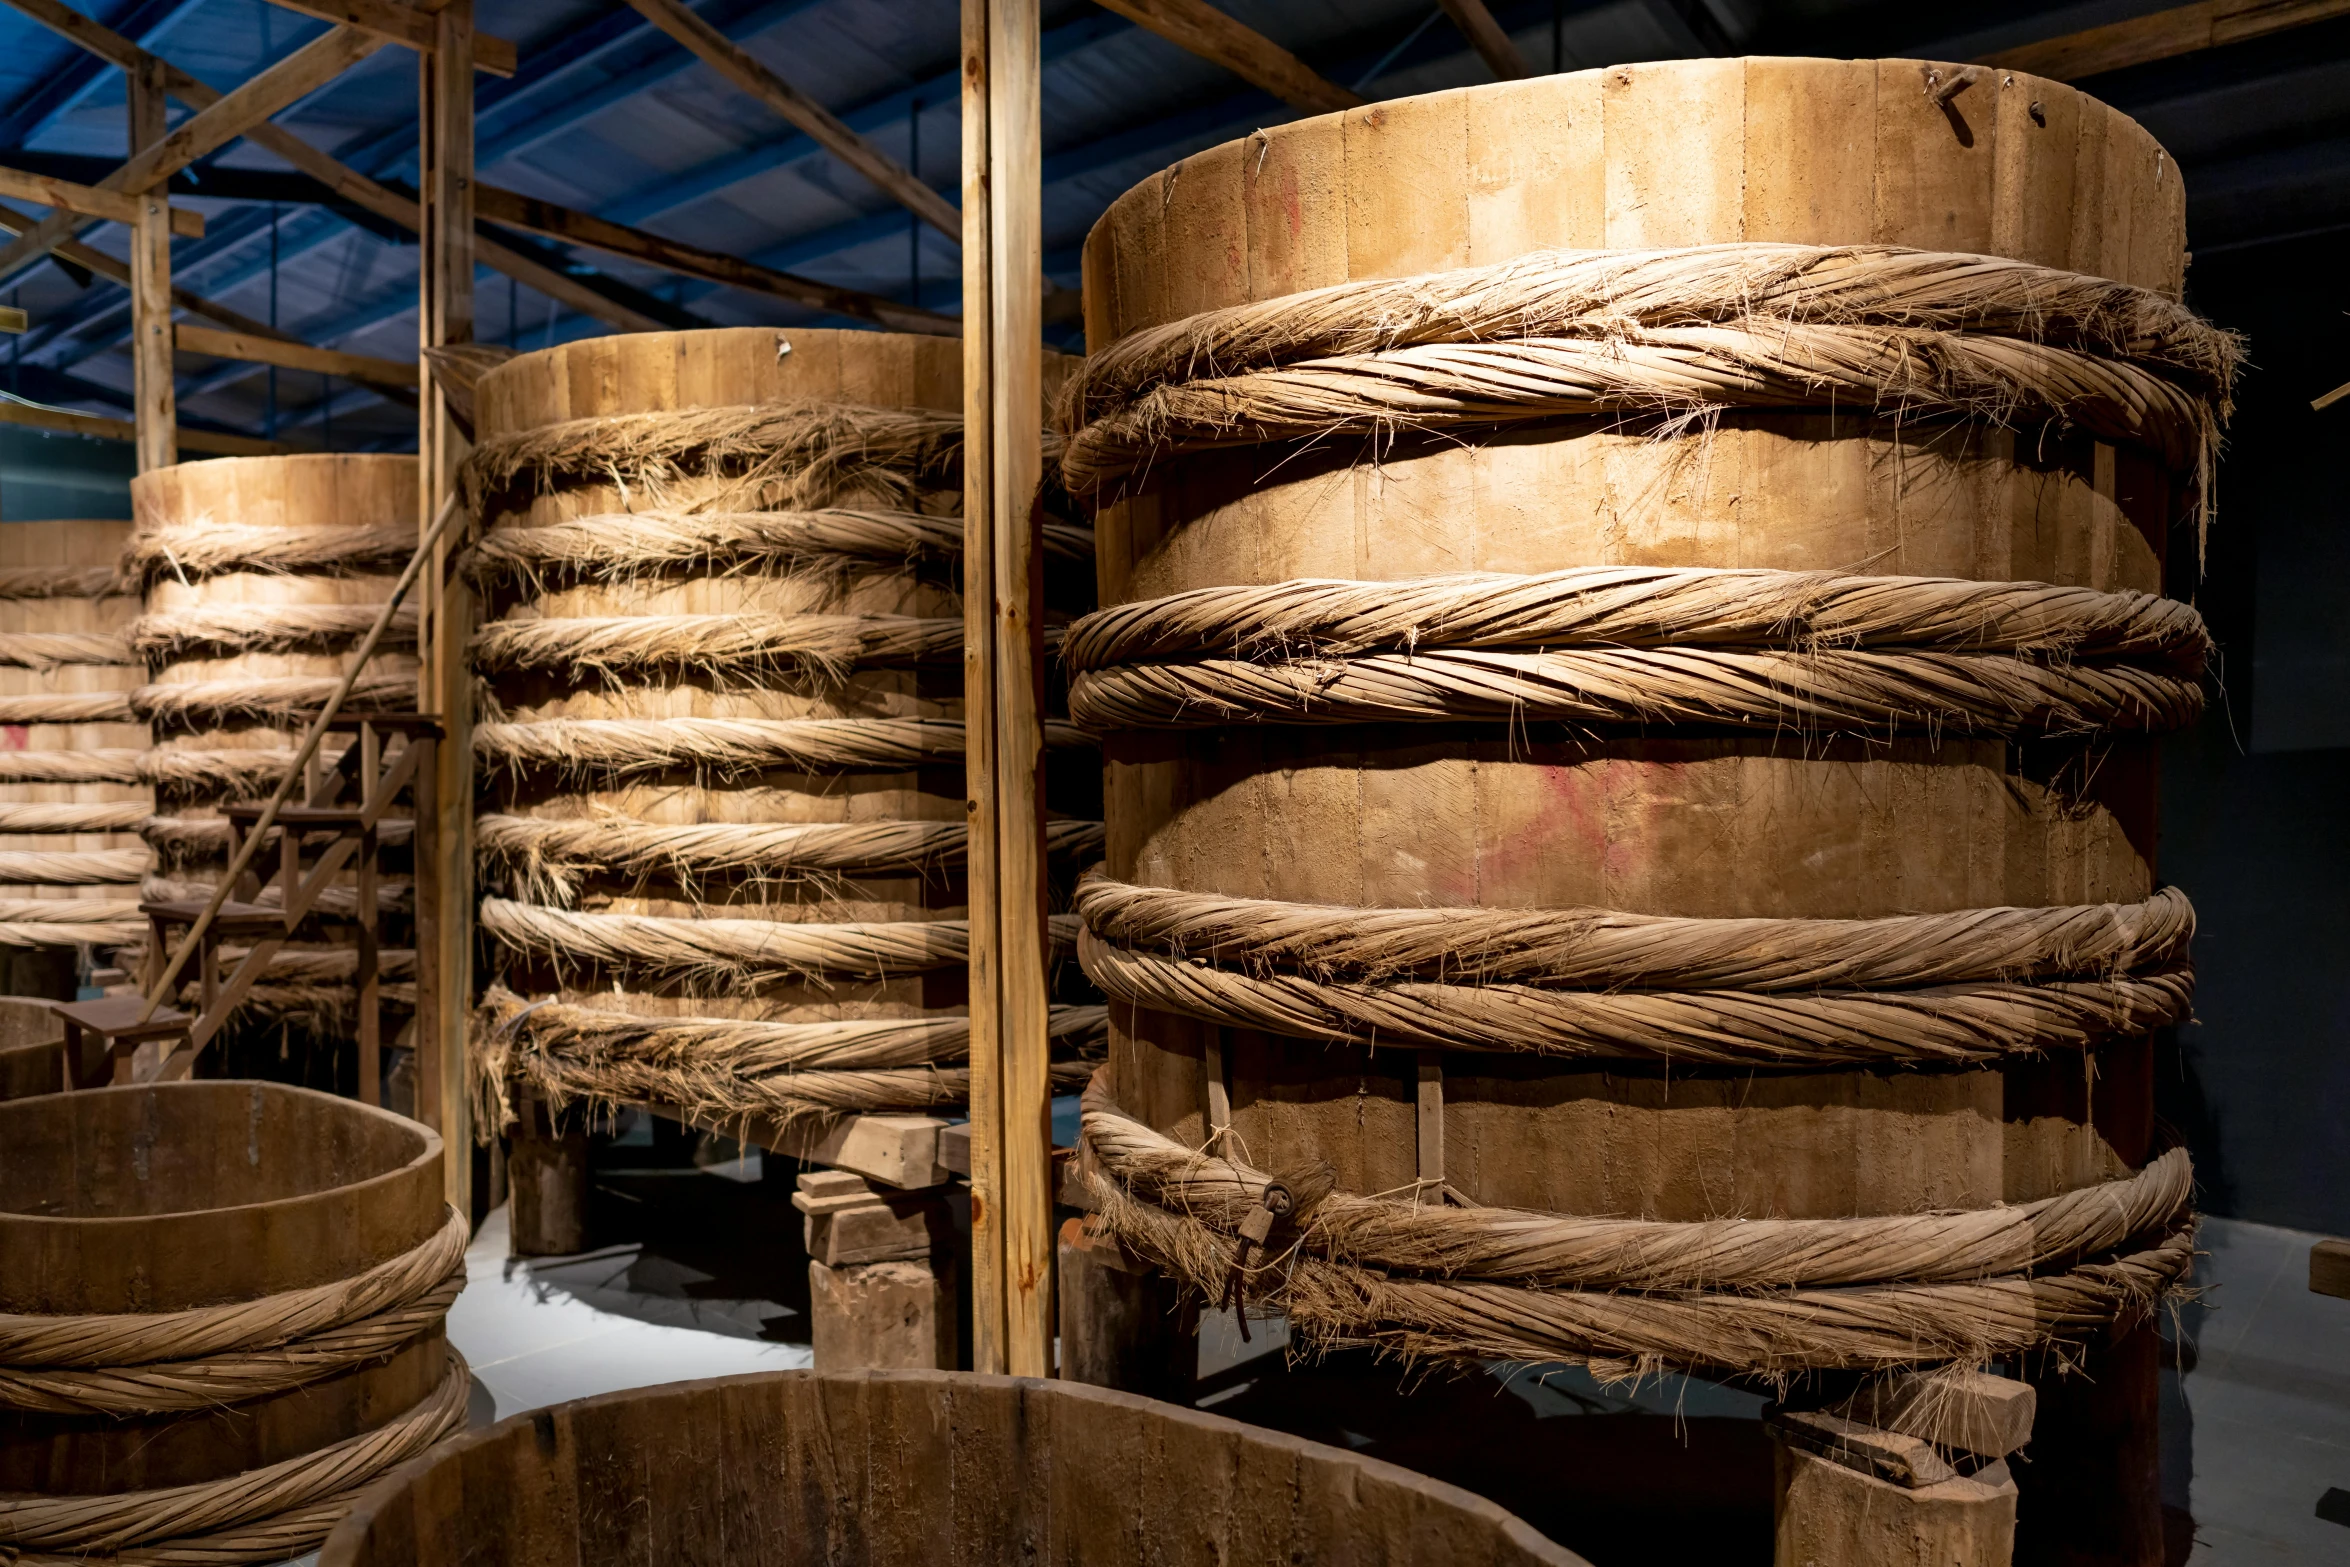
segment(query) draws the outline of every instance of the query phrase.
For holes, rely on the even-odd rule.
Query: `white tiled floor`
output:
[[[637,1246],[615,1247],[579,1258],[534,1262],[508,1258],[507,1213],[502,1207],[485,1218],[467,1253],[468,1283],[448,1315],[448,1337],[469,1360],[475,1381],[474,1421],[481,1425],[530,1408],[632,1387],[745,1372],[807,1368],[812,1360],[806,1345],[760,1341],[761,1317],[786,1309],[766,1302],[695,1300],[627,1288],[632,1265],[663,1266],[662,1258],[641,1258]]]

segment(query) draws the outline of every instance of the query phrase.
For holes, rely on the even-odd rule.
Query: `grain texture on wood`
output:
[[[420,378],[416,363],[325,349],[242,333],[215,330],[181,323],[174,330],[174,344],[181,351],[307,371],[392,386],[415,386]]]

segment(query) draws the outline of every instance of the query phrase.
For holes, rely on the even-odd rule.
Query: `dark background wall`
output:
[[[2218,487],[2219,506],[2202,581],[2195,580],[2191,535],[2176,552],[2173,592],[2193,592],[2221,643],[2222,661],[2204,724],[2166,746],[2160,872],[2191,895],[2198,912],[2196,1023],[2182,1030],[2157,1086],[2160,1105],[2193,1146],[2209,1213],[2350,1235],[2350,823],[2350,429],[2350,399],[2319,413],[2310,400],[2350,379],[2350,232],[2280,241],[2199,249],[2190,273],[2190,301],[2207,316],[2247,335],[2249,359]]]
[[[0,427],[0,523],[69,518],[124,519],[132,516],[128,485],[135,470],[134,453],[127,443],[70,435],[54,435],[18,427]]]

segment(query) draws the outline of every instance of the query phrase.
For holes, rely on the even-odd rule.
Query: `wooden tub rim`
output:
[[[364,1542],[378,1514],[405,1501],[414,1486],[439,1465],[460,1462],[462,1454],[504,1439],[510,1430],[548,1423],[556,1414],[661,1398],[692,1399],[708,1391],[738,1385],[805,1380],[843,1385],[875,1383],[1024,1391],[1152,1413],[1172,1423],[1218,1431],[1234,1430],[1285,1454],[1358,1466],[1375,1478],[1421,1492],[1493,1525],[1502,1539],[1552,1567],[1592,1567],[1586,1559],[1554,1541],[1499,1504],[1460,1487],[1391,1462],[1201,1410],[1094,1385],[1060,1380],[940,1370],[849,1370],[834,1372],[799,1369],[735,1374],[626,1389],[521,1411],[482,1429],[466,1432],[405,1463],[372,1483],[318,1550],[317,1567],[358,1567]]]

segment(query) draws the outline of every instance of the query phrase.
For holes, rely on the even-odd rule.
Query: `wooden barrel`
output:
[[[338,454],[206,460],[149,472],[131,484],[137,525],[126,563],[145,591],[145,612],[131,632],[151,671],[136,701],[155,731],[145,768],[155,788],[155,816],[143,829],[158,861],[147,891],[156,898],[207,898],[228,857],[224,804],[267,798],[311,719],[328,698],[416,544],[417,464],[412,455]],[[355,1002],[353,947],[309,939],[288,944],[248,1000],[256,1019],[302,1021],[330,1036],[347,1035]],[[385,931],[382,974],[386,1001],[413,1006],[413,945],[401,931],[415,899],[404,839],[387,835],[381,907],[403,918]],[[351,711],[417,709],[414,618],[404,613],[345,706]]]
[[[1113,202],[1085,248],[1089,367],[1187,317],[1218,396],[1263,395],[1257,440],[1242,418],[1110,475],[1097,519],[1103,605],[1285,582],[1625,568],[1613,586],[1637,598],[1674,584],[1654,568],[1747,568],[1756,594],[1849,578],[2022,581],[2096,590],[2105,609],[2152,614],[2172,531],[2191,519],[2194,453],[2001,404],[1837,389],[1832,371],[1772,370],[1732,332],[1745,305],[1681,304],[1686,271],[1640,303],[1617,293],[1636,253],[1710,245],[1877,246],[2005,258],[2146,290],[2123,308],[2160,310],[2181,288],[2183,201],[2176,165],[2128,118],[2054,81],[1915,61],[1669,61],[1446,92],[1288,124],[1197,154]],[[1332,940],[1330,917],[1403,920],[1416,910],[1581,910],[1617,929],[1698,940],[1726,919],[1771,921],[1719,938],[1752,956],[1802,922],[2079,906],[2128,926],[2154,890],[2155,723],[1968,725],[1809,719],[1795,695],[1849,640],[1828,632],[1756,680],[1769,697],[1670,696],[1700,656],[1717,671],[1783,632],[1681,633],[1644,664],[1619,652],[1660,638],[1634,631],[1481,644],[1573,649],[1560,664],[1428,660],[1486,588],[1464,582],[1393,650],[1349,723],[1345,635],[1313,620],[1286,694],[1132,723],[1106,741],[1110,883],[1323,909],[1275,911]],[[1793,1069],[1702,1062],[1726,1038],[1754,1063],[1817,1032],[1716,981],[1642,977],[1636,963],[1563,984],[1612,1041],[1654,1026],[1639,1049],[1573,1040],[1507,1049],[1415,1048],[1404,1006],[1494,999],[1379,992],[1389,1029],[1235,1026],[1214,1006],[1113,1005],[1111,1097],[1127,1117],[1197,1148],[1228,1109],[1231,1143],[1259,1171],[1331,1169],[1339,1193],[1423,1192],[1470,1204],[1671,1223],[1733,1218],[1843,1221],[2025,1203],[2128,1178],[2154,1155],[2146,1024],[2092,1028],[2086,1051],[1993,1026],[1946,1065],[1912,1053]],[[1312,340],[1313,366],[1251,384],[1204,334],[1205,313],[1373,280],[1427,276],[1389,322]],[[1186,928],[1191,956],[1295,996],[1327,979],[1478,981],[1493,927],[1459,925],[1390,973],[1274,953],[1262,974],[1200,923]],[[1454,345],[1544,332],[1502,320],[1507,264],[1556,251],[1615,251],[1541,297],[1511,294],[1525,319],[1569,314],[1570,285],[1623,315],[1559,328],[1512,365]],[[1192,682],[1238,678],[1200,660],[1273,658],[1216,621],[1223,647],[1146,651],[1096,684],[1142,712],[1159,657]],[[2152,1363],[2099,1443],[2128,1449],[2128,1530],[2151,1526]],[[1518,696],[1405,715],[1395,690],[1469,669]],[[1696,1359],[1599,1335],[1578,1354],[1614,1371]],[[1618,396],[1557,393],[1543,418],[1512,401],[1565,365]],[[2183,1008],[2183,931],[2151,983]],[[1150,954],[1161,993],[1187,985],[1172,947]],[[1354,395],[1388,398],[1385,422],[1330,411]],[[1166,430],[1196,415],[1170,395],[1144,409]],[[1295,328],[1303,308],[1262,312],[1260,342]],[[1396,1343],[1458,1352],[1475,1336],[1396,1336]],[[1509,705],[1548,679],[1559,706]],[[1299,1012],[1362,1000],[1318,989]],[[1085,420],[1130,408],[1111,389]]]
[[[64,1089],[62,1024],[44,1001],[0,999],[0,1101],[56,1092]]]
[[[462,1425],[468,1378],[442,1338],[441,1319],[463,1278],[464,1223],[443,1204],[438,1135],[391,1113],[301,1089],[260,1082],[201,1082],[85,1091],[0,1103],[0,1414],[0,1543],[35,1557],[96,1549],[205,1548],[208,1561],[280,1561],[309,1549],[341,1514],[349,1490]],[[114,1500],[78,1519],[60,1516],[96,1497]]]
[[[140,681],[139,669],[121,635],[139,606],[115,570],[131,524],[110,519],[12,523],[0,528],[0,729],[0,940],[7,942],[8,991],[74,999],[77,946],[134,943],[142,930],[135,903],[149,856],[134,830],[150,810],[150,794],[135,772],[148,732],[131,714],[129,693]]]
[[[943,1372],[760,1373],[630,1391],[519,1415],[418,1461],[368,1496],[325,1545],[321,1567],[449,1567],[560,1559],[586,1567],[723,1558],[746,1567],[798,1567],[852,1560],[884,1567],[1035,1560],[1119,1564],[1480,1564],[1581,1562],[1490,1501],[1381,1461],[1197,1411],[1079,1384]]]
[[[473,735],[480,780],[476,838],[490,979],[482,1043],[550,1099],[656,1102],[707,1117],[793,1117],[958,1102],[964,1097],[966,988],[960,605],[960,358],[952,339],[867,332],[746,328],[591,339],[518,358],[484,375],[477,390],[479,444],[467,468],[483,531],[473,558],[484,603],[472,658],[485,695]],[[1093,822],[1054,824],[1061,847],[1081,852],[1100,841]],[[1055,526],[1064,567],[1084,567],[1081,530]]]

